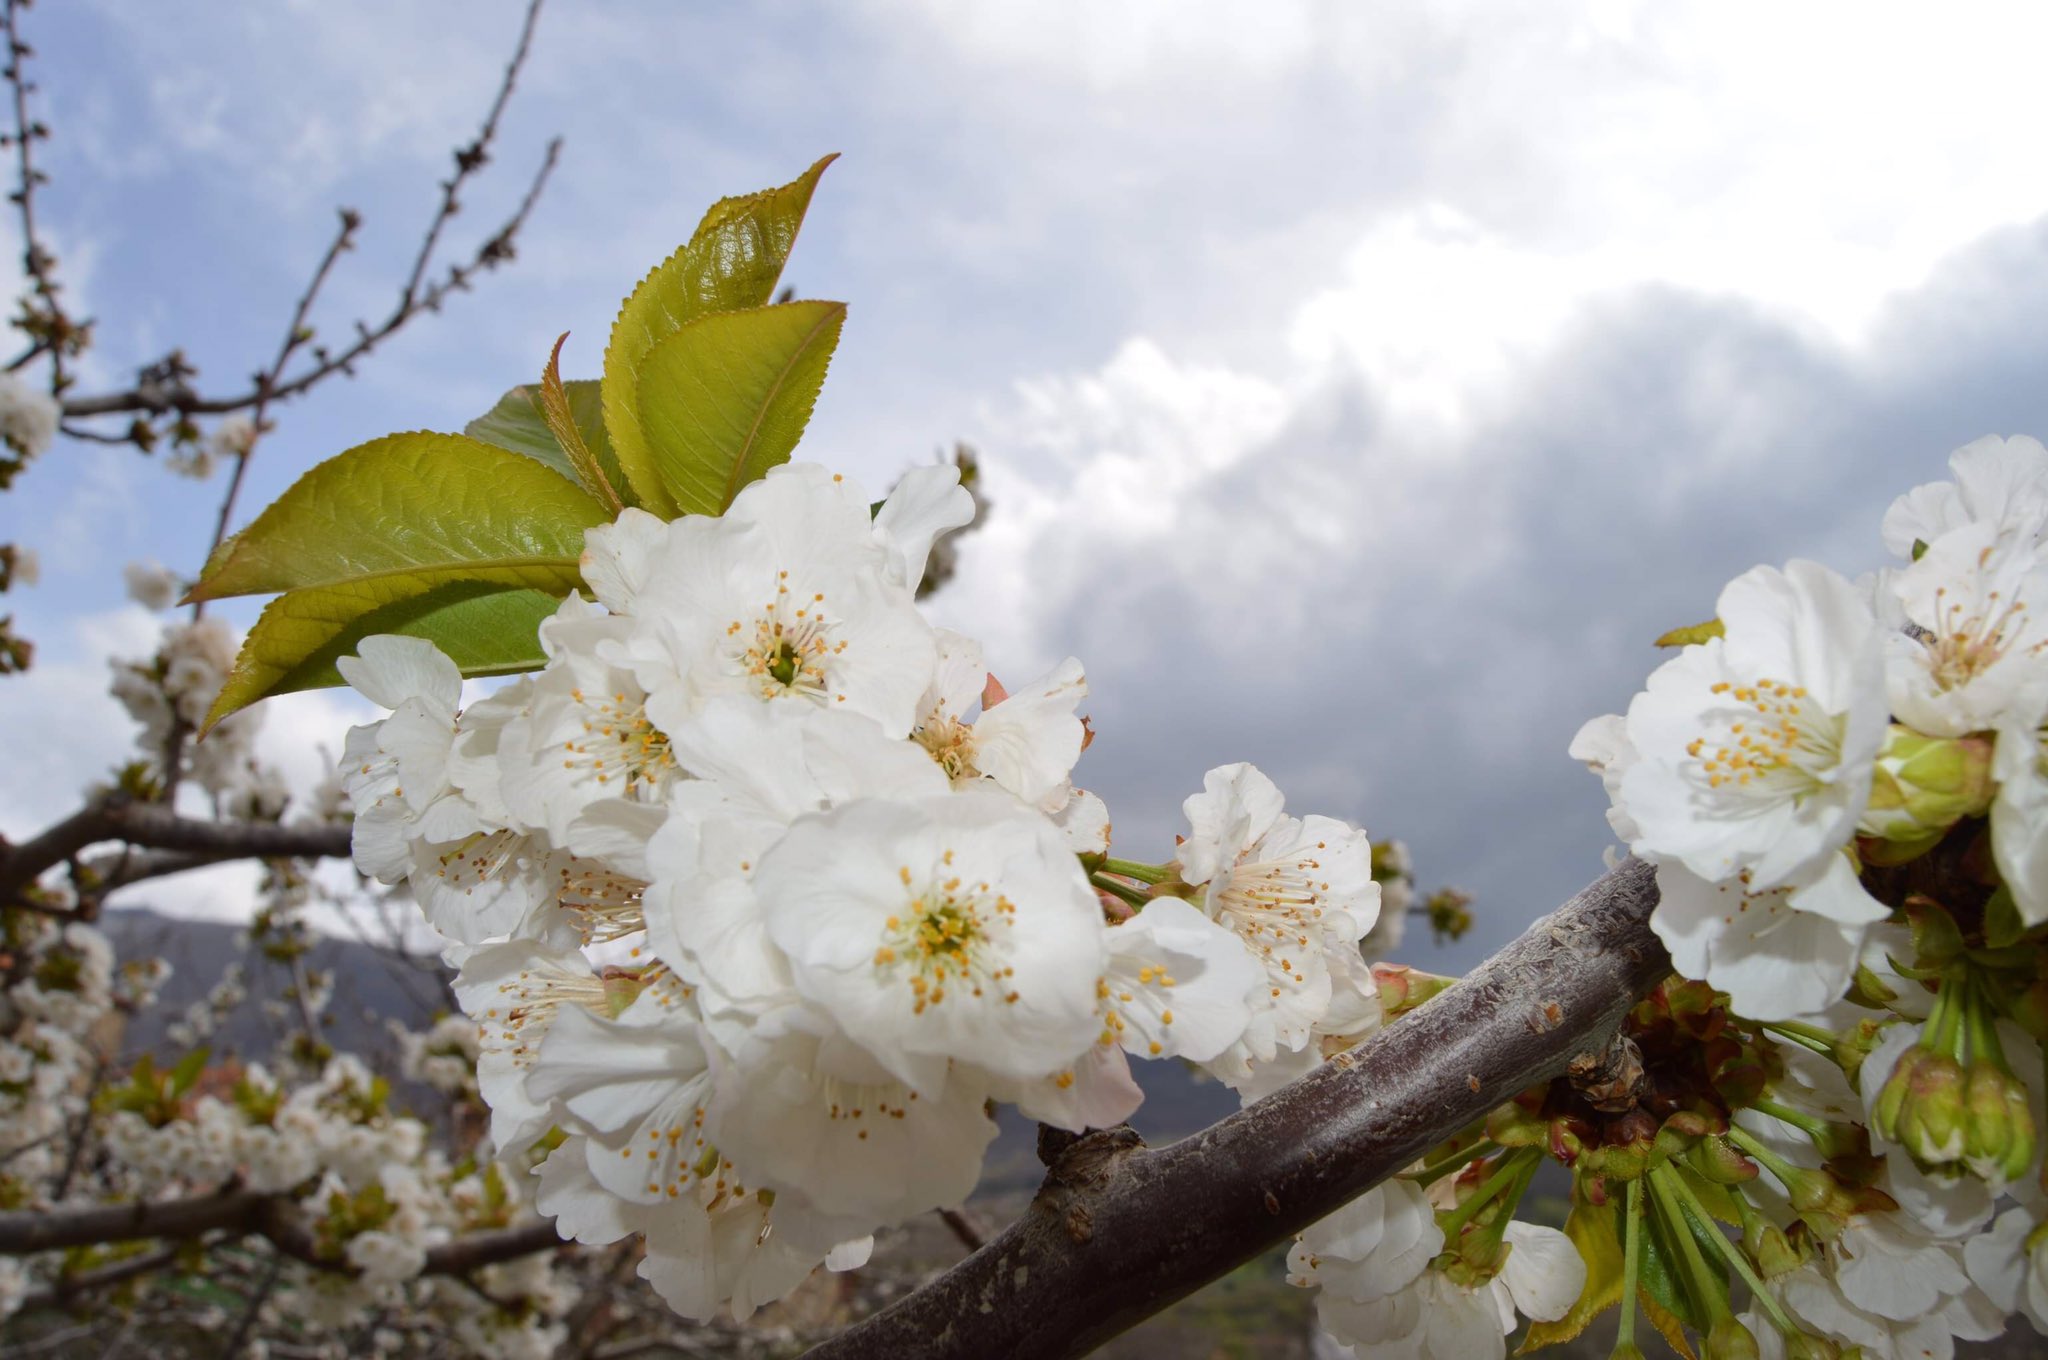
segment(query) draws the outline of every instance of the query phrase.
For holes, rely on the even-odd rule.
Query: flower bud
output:
[[[1785,1351],[1787,1360],[1839,1360],[1844,1354],[1835,1342],[1827,1338],[1803,1333],[1785,1337]]]
[[[1415,1008],[1455,983],[1458,979],[1430,974],[1404,965],[1375,963],[1371,969],[1377,987],[1384,1019],[1388,1021]]]
[[[1619,1341],[1611,1351],[1609,1360],[1645,1360],[1645,1355],[1641,1348],[1631,1341]]]
[[[1703,1353],[1707,1360],[1761,1360],[1758,1344],[1753,1334],[1734,1315],[1724,1315],[1713,1324],[1706,1337]]]
[[[1710,1183],[1725,1185],[1741,1183],[1755,1178],[1759,1173],[1758,1165],[1743,1155],[1723,1136],[1716,1135],[1701,1139],[1687,1155],[1688,1164]]]
[[[1989,806],[1996,787],[1992,774],[1992,743],[1980,737],[1932,738],[1895,724],[1891,726],[1874,771],[1870,801],[1858,829],[1861,834],[1887,843],[1884,847],[1870,847],[1877,862],[1899,862],[1930,848],[1948,828],[1963,817],[1981,815]]]
[[[1961,1065],[1949,1055],[1920,1050],[1918,1061],[1908,1066],[1903,1060],[1881,1095],[1881,1101],[1903,1077],[1905,1088],[1893,1130],[1880,1129],[1881,1133],[1897,1142],[1922,1166],[1933,1166],[1956,1161],[1962,1154],[1965,1140],[1964,1075]],[[1881,1102],[1880,1119],[1885,1110]]]
[[[2022,1177],[2033,1160],[2036,1142],[2034,1122],[2025,1087],[1994,1062],[1977,1061],[1968,1070],[1965,1088],[1965,1133],[1962,1159],[1974,1175],[1993,1184],[2009,1183]]]
[[[1797,1270],[1806,1260],[1793,1245],[1782,1230],[1759,1215],[1753,1218],[1743,1232],[1743,1244],[1746,1251],[1757,1264],[1763,1276],[1768,1279]]]

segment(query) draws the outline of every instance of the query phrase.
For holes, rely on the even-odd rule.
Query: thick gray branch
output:
[[[1597,881],[1456,986],[1303,1079],[1195,1136],[1156,1151],[1143,1149],[1127,1128],[1090,1134],[1063,1150],[1024,1218],[939,1279],[809,1353],[816,1360],[1026,1356],[1048,1360],[1081,1355],[1291,1236],[1411,1163],[1421,1153],[1533,1084],[1555,1077],[1580,1051],[1600,1049],[1632,1004],[1671,970],[1668,957],[1646,922],[1657,900],[1652,867],[1632,858]]]

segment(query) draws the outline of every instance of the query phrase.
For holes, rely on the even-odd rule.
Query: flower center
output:
[[[646,929],[642,900],[646,883],[610,869],[595,861],[577,858],[560,870],[557,894],[558,905],[573,916],[585,945],[617,939]]]
[[[936,715],[914,732],[914,738],[933,758],[953,781],[980,776],[974,761],[974,735],[972,725],[947,715]]]
[[[834,658],[845,652],[845,640],[833,641],[834,625],[820,612],[826,598],[823,592],[815,592],[800,604],[789,589],[787,571],[779,572],[775,595],[762,607],[750,627],[737,619],[727,626],[728,637],[746,640],[738,662],[764,700],[795,694],[821,702],[831,697],[829,669]]]
[[[666,734],[657,729],[646,716],[644,698],[631,699],[623,692],[592,697],[581,689],[571,690],[572,699],[585,710],[582,740],[564,742],[566,767],[582,765],[590,769],[600,785],[608,784],[615,775],[623,779],[626,793],[659,789],[677,770]]]
[[[1006,985],[1015,970],[1001,964],[993,935],[995,926],[1014,917],[1015,905],[985,882],[968,887],[959,875],[941,878],[910,898],[904,911],[886,918],[883,939],[872,960],[883,975],[903,975],[914,997],[914,1015],[945,1002],[950,986],[980,998],[989,988],[1004,988],[1003,1000],[1014,1005],[1020,995]],[[909,889],[916,880],[909,866],[898,870],[903,885]],[[941,862],[949,867],[953,851],[946,851]]]
[[[436,877],[467,893],[473,893],[476,887],[504,876],[515,866],[516,857],[524,842],[524,834],[509,830],[472,833],[437,856]]]
[[[1934,626],[1922,640],[1929,653],[1929,672],[1936,685],[1944,691],[1959,689],[1993,666],[2005,655],[2026,623],[2024,602],[2017,598],[2003,599],[2000,590],[1989,591],[1982,604],[1947,601],[1947,587],[1939,587],[1935,593]]]
[[[1733,719],[1726,705],[1713,712],[1728,719],[1724,732],[1695,738],[1686,748],[1688,756],[1702,761],[1697,773],[1713,791],[1731,787],[1797,798],[1827,785],[1840,759],[1841,729],[1845,720],[1834,717],[1809,704],[1806,689],[1764,677],[1747,686],[1718,681],[1710,691],[1735,706],[1740,719]]]

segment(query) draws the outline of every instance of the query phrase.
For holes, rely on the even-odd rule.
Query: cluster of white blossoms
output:
[[[1779,1238],[1746,1227],[1743,1239],[1765,1286],[1749,1322],[1768,1354],[1806,1331],[1873,1356],[1947,1356],[1955,1340],[1994,1336],[2015,1311],[2048,1325],[2048,1237],[2040,1188],[2043,1049],[2048,1023],[2040,946],[2048,910],[2048,448],[2029,438],[1988,437],[1954,452],[1951,479],[1917,487],[1889,507],[1881,536],[1898,561],[1853,582],[1809,560],[1745,572],[1720,593],[1715,623],[1652,674],[1625,714],[1588,722],[1570,749],[1604,779],[1613,831],[1656,870],[1660,901],[1650,922],[1682,976],[1705,981],[1754,1035],[1764,1087],[1737,1100],[1728,1145],[1769,1174],[1744,1192]]]
[[[22,460],[34,458],[47,449],[55,439],[60,421],[60,409],[55,399],[46,391],[33,387],[14,373],[0,374],[0,439]]]
[[[234,630],[217,617],[203,617],[166,625],[157,654],[144,660],[115,663],[111,693],[141,726],[138,741],[148,774],[161,780],[165,760],[174,756],[180,761],[179,771],[214,799],[222,814],[242,820],[271,821],[280,817],[289,795],[281,771],[256,759],[256,740],[263,719],[260,711],[242,710],[216,723],[203,742],[181,740],[199,730],[234,665],[240,642]],[[130,591],[141,603],[161,597],[168,587],[150,568],[130,566]]]
[[[1571,751],[1601,774],[1613,802],[1610,824],[1636,854],[1657,864],[1661,900],[1653,923],[1681,971],[1729,993],[1736,1011],[1755,1020],[1785,1019],[1821,1010],[1848,990],[1868,929],[1893,913],[1858,880],[1862,866],[1904,863],[1936,845],[1958,822],[1987,815],[1996,871],[2023,926],[2048,923],[2048,567],[2048,450],[2033,439],[1986,437],[1952,455],[1953,480],[1923,485],[1896,500],[1883,519],[1883,542],[1902,560],[1853,582],[1810,560],[1753,569],[1727,585],[1716,604],[1721,634],[1685,648],[1652,675],[1625,715],[1596,719],[1579,732]]]
[[[279,1197],[317,1248],[347,1270],[290,1266],[265,1308],[276,1326],[362,1327],[395,1311],[434,1317],[476,1355],[545,1357],[560,1344],[573,1291],[550,1254],[484,1267],[467,1282],[424,1274],[431,1248],[468,1234],[534,1221],[530,1162],[452,1161],[425,1123],[394,1106],[388,1084],[351,1056],[337,1056],[304,1078],[209,1057],[203,1048],[168,1070],[146,1058],[124,1077],[110,1070],[109,1036],[151,1002],[170,969],[156,958],[117,965],[106,937],[90,924],[17,911],[8,915],[2,949],[21,961],[0,996],[0,1207],[56,1214],[113,1200],[137,1203],[207,1194],[224,1185]],[[97,1263],[93,1257],[54,1251],[0,1258],[0,1319],[15,1311],[41,1285]],[[423,1077],[446,1077],[434,1055],[463,1048],[465,1022],[457,1020],[403,1040],[427,1057]]]
[[[994,681],[975,640],[928,623],[914,600],[934,538],[967,522],[974,504],[950,465],[913,470],[878,507],[849,479],[796,463],[744,488],[723,516],[662,520],[634,509],[588,534],[581,568],[595,603],[574,595],[540,628],[546,667],[464,707],[457,667],[424,641],[367,637],[342,673],[392,715],[351,733],[343,761],[360,868],[386,882],[406,881],[460,969],[455,992],[481,1032],[478,1080],[502,1151],[560,1138],[540,1169],[539,1205],[565,1235],[593,1244],[644,1234],[643,1273],[678,1312],[702,1318],[728,1302],[737,1315],[786,1292],[816,1267],[860,1264],[876,1229],[967,1198],[995,1129],[991,1101],[1071,1131],[1117,1124],[1143,1099],[1128,1058],[1182,1058],[1248,1091],[1319,1061],[1378,1022],[1372,977],[1357,947],[1379,910],[1365,833],[1329,818],[1288,818],[1271,780],[1242,764],[1210,772],[1174,863],[1111,860],[1107,808],[1070,778],[1090,734],[1076,709],[1088,692],[1077,660],[1015,690]]]

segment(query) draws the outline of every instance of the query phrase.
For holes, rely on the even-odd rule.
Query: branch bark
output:
[[[262,1236],[284,1255],[316,1268],[348,1273],[352,1268],[344,1261],[321,1254],[316,1240],[285,1196],[225,1188],[210,1194],[175,1200],[93,1206],[84,1208],[0,1213],[0,1255],[20,1255],[121,1241],[192,1239],[215,1231]],[[563,1244],[551,1221],[543,1220],[512,1227],[473,1233],[429,1249],[423,1275],[457,1275]]]
[[[1026,1355],[1042,1360],[1079,1356],[1289,1237],[1410,1164],[1418,1155],[1529,1086],[1557,1077],[1576,1054],[1600,1050],[1635,1001],[1669,973],[1671,962],[1647,924],[1657,899],[1653,867],[1631,858],[1593,884],[1462,981],[1348,1053],[1204,1132],[1153,1152],[1127,1128],[1094,1132],[1054,1150],[1049,1174],[1024,1218],[936,1281],[808,1353],[815,1360]]]
[[[44,872],[75,857],[83,849],[98,842],[118,840],[152,849],[183,852],[179,869],[239,858],[346,857],[350,852],[350,827],[345,824],[298,824],[216,821],[182,817],[169,807],[116,797],[91,803],[27,841],[11,846],[0,844],[0,903],[11,902]]]

